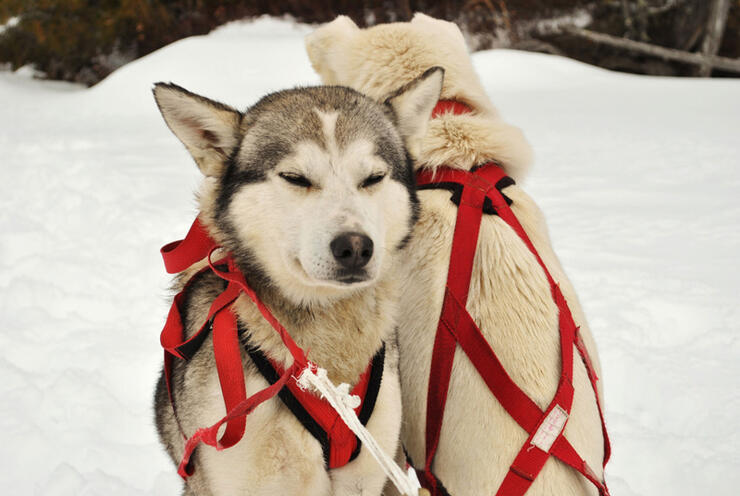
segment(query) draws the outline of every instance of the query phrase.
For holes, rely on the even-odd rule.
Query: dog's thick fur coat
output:
[[[332,382],[354,384],[384,342],[386,347],[385,367],[375,407],[367,427],[382,447],[392,454],[397,448],[401,417],[395,327],[398,253],[409,236],[418,212],[411,165],[403,143],[423,133],[442,84],[443,70],[429,72],[382,105],[346,87],[325,87],[288,90],[267,96],[244,114],[173,85],[157,84],[154,96],[169,127],[191,153],[205,177],[199,196],[200,218],[213,238],[231,254],[250,285],[316,365],[325,368]],[[222,452],[201,444],[193,456],[195,471],[185,486],[185,495],[376,495],[381,493],[386,478],[366,448],[345,466],[327,471],[321,446],[276,396],[249,414],[243,440]],[[183,454],[184,442],[177,421],[187,436],[218,421],[225,413],[210,335],[190,361],[174,360],[172,392],[177,413],[176,419],[161,376],[155,397],[156,423],[162,441],[176,465]],[[214,297],[226,286],[212,271],[193,276],[203,263],[180,274],[178,290],[189,283],[182,311],[186,337],[191,336],[202,326]],[[245,294],[233,304],[246,341],[286,368],[293,360],[279,338]],[[365,234],[376,246],[372,259],[348,277],[330,248],[331,240],[348,231]],[[242,349],[242,360],[248,396],[268,385]]]
[[[394,23],[361,30],[347,17],[340,17],[306,37],[310,60],[324,82],[346,85],[380,99],[390,88],[411,80],[430,66],[441,66],[446,70],[442,98],[468,103],[474,112],[462,115],[446,114],[432,120],[425,135],[410,148],[418,168],[453,167],[465,170],[495,159],[515,181],[522,182],[533,156],[522,132],[501,120],[476,76],[461,33],[454,24],[417,14],[410,23]],[[517,385],[543,409],[550,403],[560,379],[558,315],[544,272],[513,230],[496,216],[483,215],[475,259],[467,309]],[[403,263],[399,329],[400,368],[404,414],[401,439],[418,468],[423,466],[427,389],[434,338],[442,304],[457,210],[447,190],[420,190],[421,213]],[[453,496],[494,495],[527,435],[499,404],[460,348],[456,352],[440,442],[433,469]],[[564,294],[592,358],[597,375],[601,376],[595,345],[575,293],[551,247],[543,215],[529,196],[517,184],[504,190],[513,201],[512,208]],[[600,478],[602,470],[603,442],[598,407],[583,363],[576,359],[574,370],[575,397],[565,435]],[[595,488],[580,474],[551,458],[526,494],[530,496],[577,496],[597,494]]]

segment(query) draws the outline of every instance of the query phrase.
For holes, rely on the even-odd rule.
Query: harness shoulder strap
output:
[[[428,388],[428,394],[426,418],[426,444],[425,470],[428,484],[433,487],[438,487],[436,477],[431,476],[434,457],[438,447],[456,346],[456,339],[445,316],[446,301],[453,296],[463,308],[466,304],[483,209],[487,195],[505,175],[502,169],[495,167],[487,177],[477,176],[461,170],[447,169],[422,172],[416,179],[422,185],[451,182],[463,185],[459,202],[448,272],[446,293],[434,343]],[[452,328],[456,323],[453,316]]]
[[[195,354],[209,334],[213,329],[214,352],[218,368],[219,379],[221,383],[227,410],[233,405],[244,399],[243,377],[239,374],[241,367],[237,371],[235,363],[241,364],[241,358],[233,353],[236,334],[236,318],[230,310],[230,305],[235,301],[239,294],[238,288],[230,284],[212,303],[205,322],[195,334],[186,340],[180,309],[190,284],[190,282],[174,299],[160,337],[161,344],[164,349],[164,370],[168,393],[173,409],[175,404],[172,391],[172,358],[188,360]],[[238,430],[236,423],[228,436],[222,439],[227,445]],[[238,356],[239,347],[237,342],[236,348]]]

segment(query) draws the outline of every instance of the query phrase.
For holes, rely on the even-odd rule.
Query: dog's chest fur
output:
[[[385,478],[368,451],[363,449],[357,458],[344,467],[326,472],[321,446],[278,398],[273,398],[256,409],[248,418],[244,438],[235,446],[219,453],[203,444],[196,452],[198,471],[189,479],[186,494],[210,495],[233,494],[234,488],[251,487],[255,492],[248,494],[355,494],[356,489],[378,494]],[[381,281],[378,285],[332,305],[296,317],[286,315],[278,305],[274,314],[289,330],[299,346],[308,351],[309,358],[328,371],[333,382],[354,384],[382,343],[386,342],[386,361],[376,406],[367,427],[387,452],[394,452],[400,427],[400,394],[397,371],[398,362],[393,323],[397,295],[394,281]],[[197,428],[213,424],[225,414],[210,336],[189,362],[175,361],[173,375],[175,402],[180,422],[186,434],[191,435]],[[285,364],[292,360],[276,332],[264,319],[251,301],[242,295],[235,306],[241,325],[246,331],[242,338],[257,345],[270,357]],[[224,289],[224,283],[212,273],[199,275],[186,298],[185,327],[188,336],[194,334],[204,322],[213,298]],[[158,428],[170,442],[167,448],[174,460],[178,460],[184,448],[176,422],[167,405],[167,393],[160,382],[157,395]],[[268,385],[243,349],[242,358],[248,396],[264,388]]]

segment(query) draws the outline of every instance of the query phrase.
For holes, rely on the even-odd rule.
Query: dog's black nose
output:
[[[341,233],[330,243],[330,247],[335,258],[344,268],[351,270],[356,270],[365,266],[371,258],[373,253],[373,241],[366,235],[355,232]]]

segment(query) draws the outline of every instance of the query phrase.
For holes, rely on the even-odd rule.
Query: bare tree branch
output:
[[[729,71],[740,73],[740,59],[734,59],[698,53],[687,52],[646,43],[613,36],[584,29],[572,27],[564,28],[567,33],[588,39],[592,41],[669,60],[674,60],[685,63],[700,65],[708,64],[712,67]]]

